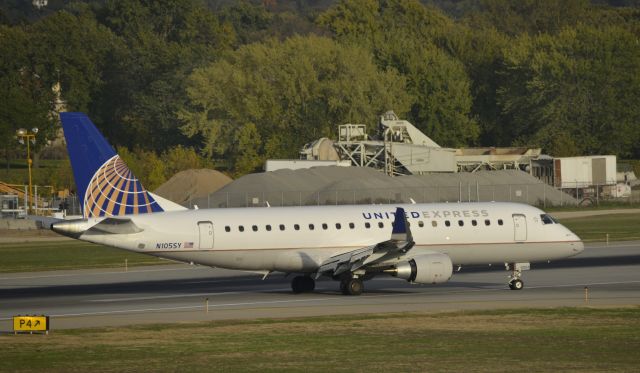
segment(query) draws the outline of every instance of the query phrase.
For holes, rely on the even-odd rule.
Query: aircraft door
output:
[[[519,214],[513,214],[514,232],[514,241],[527,241],[527,228],[526,219],[525,215]]]
[[[198,222],[199,234],[199,249],[213,249],[214,240],[213,227],[212,222],[208,221],[204,221],[202,222]]]

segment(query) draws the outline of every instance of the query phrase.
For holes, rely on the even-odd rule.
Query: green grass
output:
[[[281,372],[324,371],[365,372],[391,371],[440,372],[546,372],[637,371],[640,361],[640,307],[609,309],[567,308],[558,309],[464,312],[434,314],[396,314],[343,316],[278,320],[226,321],[140,326],[135,327],[53,331],[49,336],[36,335],[0,336],[0,360],[4,371],[178,371]]]
[[[612,214],[610,215],[604,215],[576,218],[559,219],[561,223],[578,235],[583,241],[602,241],[606,240],[606,235],[609,234],[609,240],[613,241],[628,240],[636,240],[640,239],[640,214]]]
[[[119,267],[124,267],[126,258],[128,266],[130,266],[173,263],[168,261],[159,259],[151,256],[134,253],[114,248],[78,241],[50,241],[48,242],[13,243],[0,245],[0,272],[18,272],[88,268]]]
[[[560,206],[549,206],[545,207],[537,206],[548,212],[580,211],[591,211],[617,209],[635,209],[640,208],[640,202],[631,201],[625,200],[627,201],[600,201],[600,203],[596,205],[586,206],[576,206],[572,205]]]

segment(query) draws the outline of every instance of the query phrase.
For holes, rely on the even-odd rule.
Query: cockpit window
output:
[[[547,224],[557,224],[557,222],[554,218],[547,214],[542,214],[540,215],[542,223],[546,225]]]

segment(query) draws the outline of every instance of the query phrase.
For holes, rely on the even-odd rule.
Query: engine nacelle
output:
[[[431,253],[417,256],[406,262],[398,264],[392,274],[392,275],[406,280],[411,283],[430,284],[435,284],[447,282],[451,278],[453,271],[453,265],[451,260],[447,255],[440,253]]]

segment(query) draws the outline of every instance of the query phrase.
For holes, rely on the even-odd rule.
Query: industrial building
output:
[[[366,124],[346,124],[338,126],[338,139],[335,143],[325,137],[304,146],[300,153],[302,159],[323,161],[328,160],[349,160],[353,166],[368,167],[381,170],[390,176],[405,175],[417,175],[436,172],[474,172],[480,170],[498,170],[513,169],[527,171],[530,167],[531,161],[541,156],[541,149],[537,148],[516,147],[500,148],[488,147],[452,149],[442,147],[406,120],[400,120],[392,110],[381,116],[378,131],[369,135]]]

